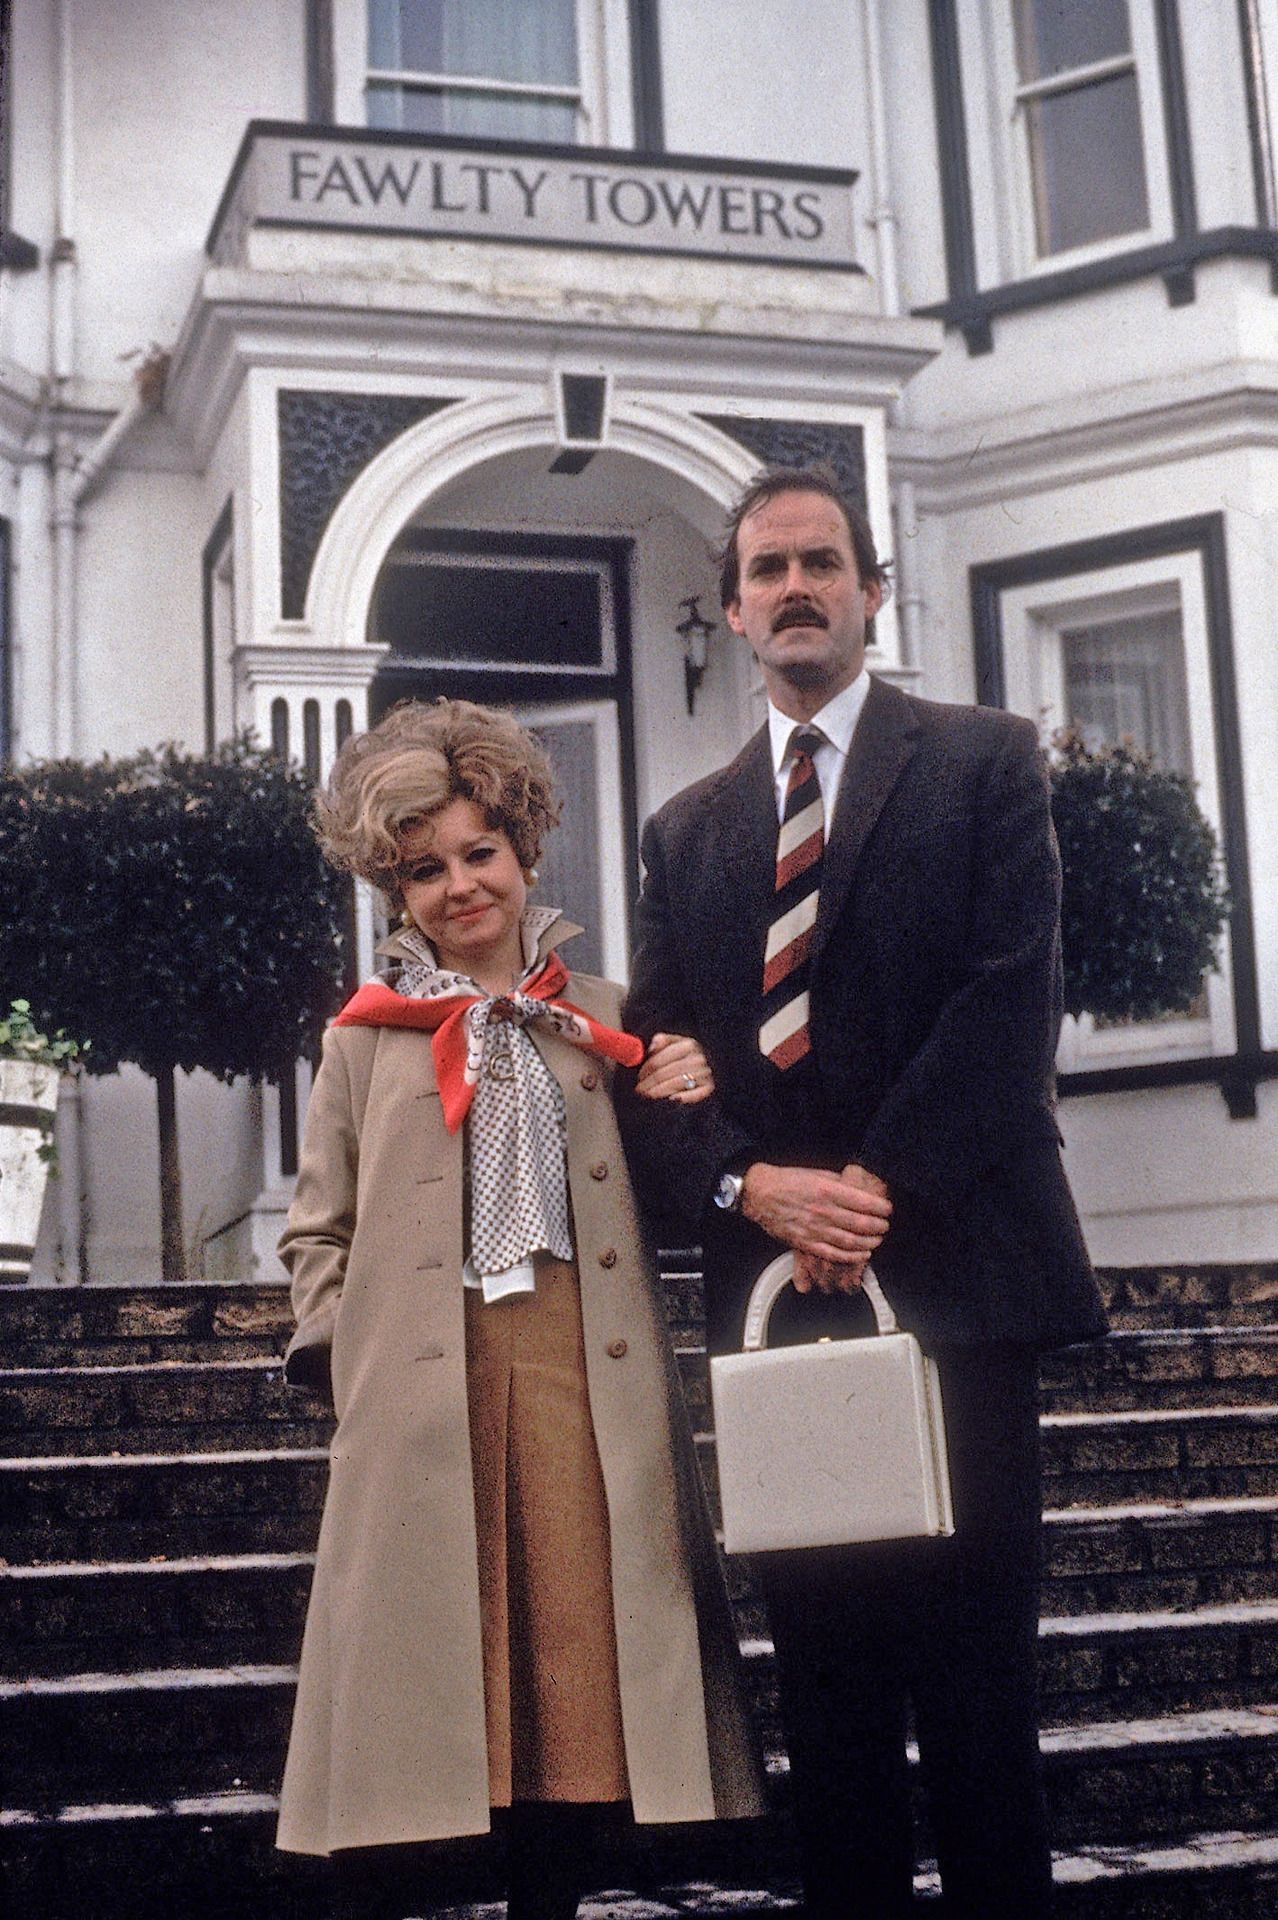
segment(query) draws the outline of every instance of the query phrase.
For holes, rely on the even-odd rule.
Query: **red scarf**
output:
[[[433,1055],[446,1125],[455,1134],[470,1108],[479,1068],[472,1060],[466,1016],[475,1005],[530,999],[554,1008],[558,1017],[549,1017],[552,1030],[573,1045],[633,1067],[644,1059],[644,1043],[637,1037],[603,1024],[560,996],[570,977],[557,952],[552,951],[534,974],[508,996],[486,996],[479,993],[407,997],[379,980],[362,985],[335,1017],[333,1025],[389,1026],[431,1031]]]

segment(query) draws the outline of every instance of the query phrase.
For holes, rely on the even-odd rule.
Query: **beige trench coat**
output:
[[[476,1536],[465,1375],[462,1136],[445,1130],[428,1033],[351,1026],[329,1030],[309,1109],[297,1189],[280,1252],[291,1271],[298,1328],[285,1362],[292,1381],[331,1380],[337,1420],[276,1843],[288,1850],[313,1853],[482,1832],[490,1825]],[[613,1116],[607,1064],[553,1036],[537,1040],[564,1091],[590,1402],[610,1516],[614,1608],[625,1750],[635,1815],[642,1823],[740,1817],[761,1811],[761,1782],[741,1692],[736,1641],[660,1305]],[[565,996],[608,1024],[619,1024],[620,992],[604,981],[573,975]]]

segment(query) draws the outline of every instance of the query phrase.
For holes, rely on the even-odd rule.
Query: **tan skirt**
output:
[[[490,1798],[495,1807],[517,1800],[614,1801],[629,1797],[620,1706],[607,1504],[589,1409],[578,1278],[575,1267],[539,1255],[536,1290],[487,1305],[474,1289],[466,1292],[467,1375],[478,1541]]]

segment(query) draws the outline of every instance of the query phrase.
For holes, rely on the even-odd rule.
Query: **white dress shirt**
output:
[[[821,790],[827,839],[838,792],[852,740],[869,691],[869,677],[864,665],[856,678],[805,723],[797,722],[768,702],[768,724],[774,776],[778,821],[782,818],[792,756],[787,751],[795,727],[804,724],[820,728],[827,738],[813,753],[814,767]]]

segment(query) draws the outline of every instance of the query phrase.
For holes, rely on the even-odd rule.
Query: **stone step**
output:
[[[326,1863],[275,1854],[272,1844],[276,1806],[271,1795],[233,1792],[163,1802],[70,1807],[53,1816],[24,1811],[0,1816],[0,1850],[15,1908],[30,1920],[165,1920],[214,1914],[223,1920],[326,1920],[335,1912]],[[1197,1831],[1173,1847],[1121,1845],[1060,1848],[1053,1859],[1060,1920],[1272,1920],[1278,1898],[1278,1832]],[[685,1828],[663,1846],[637,1850],[635,1888],[609,1875],[610,1890],[587,1895],[580,1920],[708,1920],[711,1915],[771,1920],[794,1915],[797,1897],[791,1858],[764,1849],[776,1837],[770,1823],[754,1823],[761,1833],[734,1832],[719,1873],[688,1872],[687,1857],[705,1834]],[[401,1920],[501,1920],[499,1855],[489,1843],[452,1845],[422,1852],[402,1872],[403,1897],[383,1909]],[[925,1866],[915,1878],[916,1899],[928,1910],[940,1892],[935,1872]]]
[[[1278,1328],[1211,1328],[1192,1330],[1112,1333],[1107,1339],[1044,1356],[1041,1367],[1043,1403],[1047,1411],[1120,1411],[1212,1405],[1273,1404],[1278,1398]]]
[[[1157,1717],[1176,1711],[1245,1708],[1278,1692],[1278,1600],[1256,1600],[1165,1611],[1131,1612],[1044,1618],[1040,1631],[1040,1675],[1045,1718],[1058,1723]]]
[[[69,1804],[276,1790],[281,1774],[296,1681],[295,1666],[254,1664],[228,1668],[89,1674],[0,1683],[0,1758],[10,1779],[21,1779],[24,1805],[47,1814]],[[1278,1705],[1257,1705],[1246,1709],[1187,1712],[1134,1721],[1046,1729],[1043,1738],[1054,1835],[1063,1842],[1114,1843],[1176,1839],[1209,1814],[1220,1827],[1259,1829],[1273,1816],[1278,1775]],[[779,1807],[786,1802],[784,1762],[775,1754],[769,1765]]]
[[[1189,1267],[1101,1269],[1096,1276],[1115,1331],[1217,1327],[1247,1328],[1278,1325],[1278,1264],[1268,1263]],[[690,1346],[703,1343],[704,1315],[699,1257],[695,1250],[668,1250],[661,1256],[668,1315],[677,1339]]]
[[[205,1358],[280,1354],[294,1327],[288,1289],[284,1283],[235,1282],[222,1285],[191,1283],[166,1286],[9,1287],[0,1289],[0,1355],[10,1367],[120,1364],[129,1360]]]
[[[45,1461],[5,1463],[0,1479],[18,1513],[2,1536],[7,1547],[25,1527],[47,1543],[53,1531],[30,1518],[32,1503],[74,1508],[76,1529],[102,1530],[128,1552],[80,1559],[7,1552],[8,1576],[0,1579],[0,1623],[8,1628],[8,1672],[50,1673],[112,1666],[112,1643],[125,1620],[135,1661],[153,1665],[152,1643],[182,1650],[188,1634],[198,1636],[199,1658],[251,1657],[255,1634],[272,1635],[287,1655],[304,1613],[324,1485],[325,1455],[313,1448],[303,1455],[217,1454],[186,1459]],[[1262,1499],[1211,1500],[1048,1512],[1045,1522],[1044,1613],[1049,1616],[1181,1609],[1246,1601],[1278,1601],[1278,1495]],[[742,1632],[755,1638],[767,1630],[745,1564],[729,1560],[729,1578]],[[190,1550],[183,1544],[190,1533],[217,1543]]]
[[[1107,1269],[1097,1273],[1112,1325],[1117,1329],[1217,1326],[1258,1326],[1278,1324],[1278,1262],[1196,1267]]]
[[[1040,1679],[1044,1725],[1072,1726],[1109,1721],[1158,1718],[1172,1713],[1243,1709],[1278,1693],[1278,1600],[1256,1600],[1175,1611],[1121,1612],[1098,1615],[1043,1617],[1040,1628]],[[771,1642],[763,1635],[743,1642],[745,1666],[758,1719],[768,1743],[780,1745]]]
[[[1119,1612],[1164,1611],[1250,1600],[1278,1600],[1278,1496],[1255,1499],[1160,1502],[1101,1509],[1049,1510],[1044,1517],[1044,1571],[1041,1608],[1046,1617]],[[741,1632],[750,1639],[767,1635],[766,1616],[746,1559],[730,1555],[726,1562],[729,1587]]]
[[[259,1552],[236,1555],[9,1568],[0,1578],[0,1673],[19,1679],[75,1673],[192,1666],[217,1667],[246,1662],[295,1660],[299,1652],[314,1555],[302,1552]]]
[[[1051,1507],[1100,1506],[1159,1500],[1278,1495],[1278,1404],[1241,1408],[1225,1405],[1169,1410],[1049,1413],[1042,1420],[1045,1503]]]
[[[1252,1498],[1143,1503],[1097,1510],[1083,1508],[1048,1511],[1044,1517],[1044,1611],[1051,1614],[1177,1609],[1245,1600],[1278,1600],[1278,1496]]]
[[[219,1557],[10,1568],[0,1580],[0,1667],[9,1678],[23,1679],[91,1672],[290,1661],[298,1652],[314,1559],[304,1552],[261,1552]],[[1042,1624],[1043,1680],[1047,1712],[1064,1722],[1156,1714],[1179,1708],[1237,1707],[1264,1695],[1278,1675],[1278,1599],[1272,1596],[1174,1609],[1116,1610],[1098,1616],[1048,1613]],[[747,1642],[764,1702],[770,1699],[770,1646],[762,1632]]]
[[[171,1451],[178,1436],[187,1450],[323,1444],[332,1430],[312,1396],[295,1394],[285,1386],[280,1361],[266,1355],[241,1359],[0,1370],[0,1454],[8,1457],[50,1454]]]
[[[262,1450],[112,1456],[107,1454],[0,1459],[0,1558],[12,1565],[223,1554],[254,1549],[269,1551],[314,1549],[327,1477],[327,1449],[313,1446],[292,1451]]]

